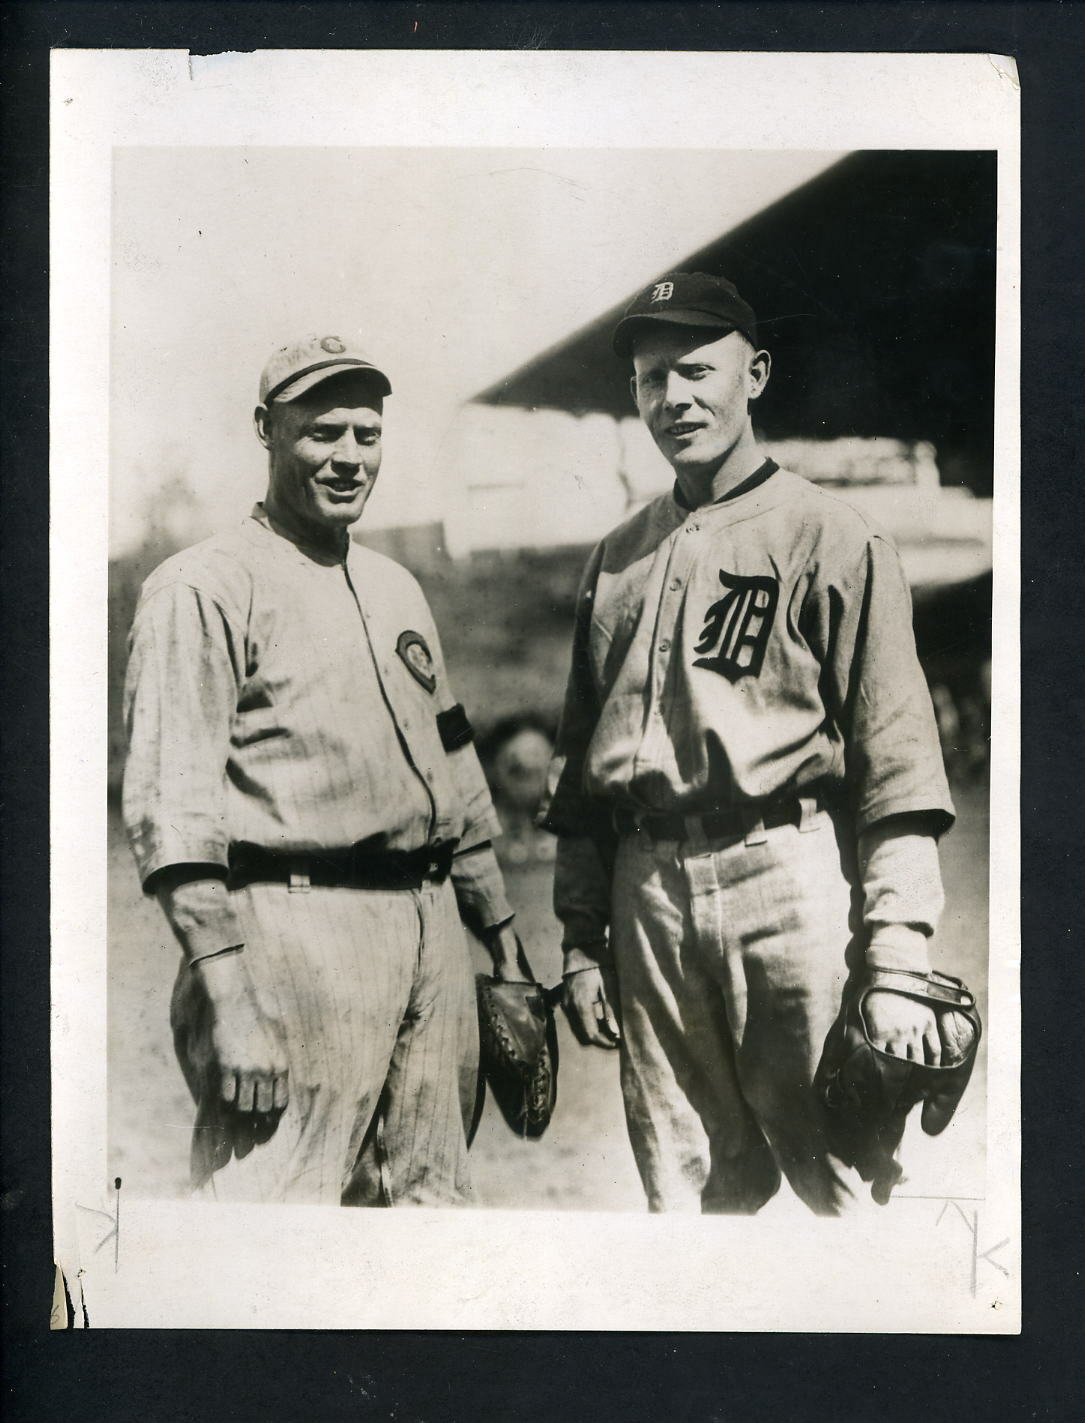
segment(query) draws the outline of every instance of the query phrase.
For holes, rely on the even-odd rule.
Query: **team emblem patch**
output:
[[[656,284],[653,288],[650,300],[654,302],[669,300],[673,295],[674,286],[672,282],[668,281],[663,281]]]
[[[776,579],[766,576],[740,577],[721,570],[717,576],[726,591],[724,596],[708,608],[700,639],[693,650],[700,655],[693,665],[717,672],[733,683],[743,676],[757,677],[761,670],[778,600],[779,585]]]
[[[407,630],[399,635],[396,651],[413,677],[431,694],[435,691],[436,685],[435,669],[431,653],[423,637],[417,631]]]

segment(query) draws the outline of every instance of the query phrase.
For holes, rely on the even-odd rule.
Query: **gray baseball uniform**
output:
[[[931,934],[942,904],[935,841],[930,834],[885,837],[886,824],[920,813],[925,831],[941,832],[953,816],[928,692],[915,655],[907,587],[892,544],[851,507],[768,461],[724,498],[691,510],[678,491],[658,498],[602,541],[589,560],[579,598],[571,675],[559,737],[548,823],[559,835],[554,902],[576,965],[614,962],[621,992],[623,1088],[631,1140],[652,1209],[757,1210],[778,1187],[781,1169],[813,1210],[836,1214],[859,1199],[860,1182],[828,1154],[810,1084],[849,964],[865,951],[893,958],[893,929]]]
[[[230,903],[251,991],[285,1032],[291,1086],[289,1106],[275,1125],[222,1107],[209,1081],[208,1004],[198,974],[183,964],[174,997],[173,1020],[178,1055],[199,1107],[192,1154],[193,1184],[221,1199],[440,1204],[470,1197],[465,1132],[476,1094],[477,1034],[471,965],[458,916],[479,932],[511,918],[489,836],[498,828],[465,717],[450,690],[433,619],[416,581],[400,566],[353,543],[340,558],[284,537],[258,507],[238,528],[171,557],[144,584],[131,636],[125,708],[130,745],[124,788],[125,819],[144,888],[173,865],[207,865],[230,877]],[[355,887],[321,878],[320,866],[354,845],[367,865],[398,854],[453,855],[449,877],[425,864],[412,888]],[[260,872],[268,856],[288,864],[290,878]]]

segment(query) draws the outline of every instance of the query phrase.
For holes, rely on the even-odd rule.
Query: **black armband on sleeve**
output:
[[[474,731],[462,704],[457,704],[437,714],[436,723],[443,748],[449,752],[459,749],[473,741]]]

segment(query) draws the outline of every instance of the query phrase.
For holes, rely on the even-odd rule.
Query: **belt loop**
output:
[[[763,816],[743,809],[742,814],[745,831],[745,845],[749,847],[767,843],[767,836]]]
[[[819,810],[819,802],[817,797],[801,796],[799,800],[800,814],[798,829],[800,833],[809,833],[820,828],[817,818]]]
[[[308,893],[310,889],[310,877],[307,866],[308,862],[304,860],[297,860],[290,863],[288,885],[290,893]]]

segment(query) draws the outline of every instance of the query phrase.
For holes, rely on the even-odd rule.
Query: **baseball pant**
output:
[[[209,1050],[209,1004],[197,970],[182,964],[171,1009],[175,1048],[197,1107],[191,1161],[194,1193],[218,1201],[434,1206],[468,1202],[472,1198],[465,1133],[476,1099],[478,1040],[473,971],[450,882],[411,891],[388,892],[259,883],[234,891],[245,938],[242,962],[254,994],[284,1029],[289,1071],[289,1104],[281,1114],[239,1114],[219,1100]]]
[[[619,844],[614,880],[612,938],[622,1014],[621,1078],[629,1135],[651,1210],[754,1213],[778,1190],[782,1174],[811,1210],[828,1216],[867,1206],[868,1197],[857,1174],[829,1154],[812,1081],[826,1035],[838,1012],[852,941],[854,910],[831,819],[810,805],[800,826],[752,827],[744,842],[712,842],[697,834],[684,841],[653,841],[645,834],[626,837]]]

